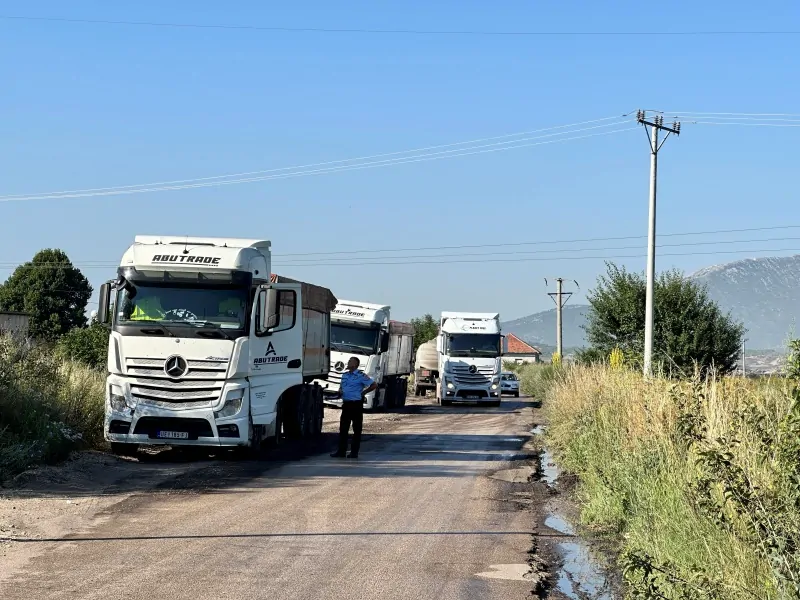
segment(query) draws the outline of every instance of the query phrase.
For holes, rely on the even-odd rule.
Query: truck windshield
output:
[[[359,327],[350,325],[332,324],[331,325],[331,349],[336,351],[367,355],[373,354],[377,353],[378,335],[379,330],[375,328]]]
[[[454,357],[497,357],[500,353],[500,344],[501,338],[499,334],[450,334],[447,338],[447,355]]]
[[[164,325],[197,326],[201,327],[214,326],[224,329],[244,329],[246,321],[249,292],[244,286],[224,285],[211,285],[207,286],[135,282],[130,282],[130,288],[120,290],[117,305],[117,323],[123,325],[144,325],[151,321]]]

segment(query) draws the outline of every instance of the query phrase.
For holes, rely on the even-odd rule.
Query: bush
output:
[[[545,406],[549,419],[548,442],[564,469],[578,475],[582,522],[597,533],[613,536],[621,546],[621,565],[632,598],[647,598],[727,600],[800,598],[800,460],[800,394],[789,379],[751,380],[740,378],[696,379],[677,382],[661,378],[646,380],[637,372],[600,366],[574,366],[554,379]]]
[[[104,326],[94,322],[90,326],[73,329],[59,339],[56,349],[63,358],[80,362],[89,366],[105,370],[108,354],[109,332]]]
[[[65,458],[72,449],[83,447],[103,447],[104,391],[104,376],[96,370],[62,358],[52,352],[45,346],[37,346],[5,336],[0,338],[0,482],[40,462],[52,462]]]
[[[564,374],[565,369],[559,365],[534,363],[525,365],[517,372],[520,379],[520,388],[522,393],[531,396],[540,401],[544,399],[552,385]]]

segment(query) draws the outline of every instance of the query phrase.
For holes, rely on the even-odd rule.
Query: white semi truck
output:
[[[323,388],[324,403],[339,407],[342,401],[340,390],[341,379],[349,359],[354,356],[360,360],[359,369],[379,384],[378,388],[365,396],[364,407],[368,409],[391,409],[405,404],[408,377],[412,371],[413,337],[413,328],[409,323],[390,320],[390,306],[357,301],[340,300],[331,314],[331,369],[327,376],[327,380],[318,382]]]
[[[337,300],[328,289],[271,274],[270,241],[242,239],[138,236],[122,257],[116,281],[101,285],[98,320],[110,327],[104,435],[118,454],[132,454],[138,447],[152,445],[234,447],[256,452],[266,443],[277,444],[287,438],[317,437],[321,432],[323,416],[322,390],[314,380],[326,377],[330,367],[330,314]]]
[[[496,406],[500,404],[501,396],[500,378],[501,370],[502,339],[499,313],[442,312],[440,322],[439,333],[436,341],[439,360],[439,378],[437,382],[437,403],[447,405],[457,402],[471,402],[488,403]]]

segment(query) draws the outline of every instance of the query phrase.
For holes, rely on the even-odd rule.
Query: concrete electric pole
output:
[[[647,271],[644,358],[644,376],[650,376],[652,372],[653,328],[653,315],[655,264],[656,230],[656,201],[657,179],[657,163],[658,153],[670,134],[680,135],[680,122],[674,121],[671,128],[663,125],[663,116],[655,116],[652,121],[647,121],[645,111],[639,110],[637,114],[637,121],[645,127],[649,142],[651,154],[651,174],[649,204],[648,235]],[[668,133],[659,144],[659,134],[662,130]]]
[[[547,293],[554,301],[556,305],[556,311],[557,321],[556,325],[557,331],[557,345],[557,353],[563,360],[563,326],[562,311],[563,307],[571,296],[572,292],[563,292],[563,278],[556,278],[556,293]],[[579,287],[576,281],[573,282]],[[547,281],[545,278],[545,282],[547,285]]]

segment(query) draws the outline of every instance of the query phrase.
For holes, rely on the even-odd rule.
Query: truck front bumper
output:
[[[493,389],[491,387],[475,387],[459,386],[453,383],[453,387],[448,387],[443,384],[442,389],[442,398],[447,401],[454,402],[478,403],[483,402],[497,402],[501,396],[501,391],[498,385]]]
[[[164,445],[236,447],[248,445],[250,441],[249,396],[245,388],[240,409],[235,415],[227,417],[217,417],[223,406],[183,407],[176,403],[175,408],[143,402],[133,403],[124,380],[113,377],[106,386],[106,405],[104,429],[104,437],[108,442],[145,445]],[[112,406],[109,390],[112,384],[123,388],[128,406]]]

